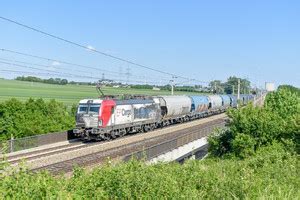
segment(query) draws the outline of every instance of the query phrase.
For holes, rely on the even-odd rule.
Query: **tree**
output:
[[[232,76],[228,78],[224,85],[226,85],[225,86],[224,90],[226,94],[237,94],[238,90],[238,79],[240,79],[240,93],[242,94],[246,93],[250,93],[250,84],[251,84],[249,80],[240,78],[233,76]],[[233,90],[234,88],[234,92]]]
[[[66,79],[62,79],[61,82],[62,85],[64,85],[68,84],[68,80]]]
[[[214,80],[209,83],[209,88],[211,88],[211,91],[214,93],[223,93],[223,85],[221,81],[219,80]]]

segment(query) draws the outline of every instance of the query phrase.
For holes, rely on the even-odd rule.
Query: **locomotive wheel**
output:
[[[152,131],[156,128],[155,124],[151,124],[150,127],[151,132]]]
[[[118,131],[116,130],[114,130],[110,132],[111,138],[114,139],[117,137],[118,133]]]
[[[119,132],[119,137],[123,137],[125,135],[129,132],[129,128],[126,128],[125,130],[125,128]]]
[[[143,134],[144,133],[148,132],[148,131],[145,125],[142,127]]]
[[[144,133],[145,133],[151,130],[150,126],[148,125],[144,125],[143,128],[142,128]]]
[[[106,133],[103,135],[103,139],[107,141],[109,141],[113,138],[111,138],[111,134],[110,133]]]

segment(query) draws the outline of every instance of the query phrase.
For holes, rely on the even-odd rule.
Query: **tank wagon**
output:
[[[161,105],[160,106],[162,111],[162,117],[165,119],[176,117],[185,117],[189,115],[191,111],[192,105],[192,100],[190,97],[186,96],[159,96],[153,98],[155,102],[156,102]]]
[[[209,100],[209,111],[212,113],[220,113],[223,109],[223,101],[220,95],[209,95],[207,96]]]
[[[207,115],[208,115],[209,103],[210,103],[208,97],[206,96],[190,96],[190,97],[192,100],[192,115],[194,118],[198,118],[203,117]]]
[[[147,98],[137,98],[124,100],[112,99],[85,99],[80,101],[79,104],[76,116],[76,128],[72,131],[75,135],[87,140],[109,140],[130,133],[151,131],[156,128],[167,126],[171,124],[180,123],[223,112],[230,107],[237,107],[237,98],[233,95],[202,95],[188,96],[183,95],[179,96],[156,96]],[[255,97],[248,95],[241,95],[241,99],[244,105]]]
[[[242,104],[242,105],[246,105],[247,104],[251,101],[253,101],[254,97],[253,95],[247,94],[241,94],[240,96],[240,100]]]
[[[228,109],[231,105],[231,100],[229,96],[227,95],[220,95],[220,96],[222,99],[222,103],[223,109]]]
[[[235,108],[237,108],[238,101],[237,100],[237,96],[233,95],[228,95],[230,98],[230,107]]]

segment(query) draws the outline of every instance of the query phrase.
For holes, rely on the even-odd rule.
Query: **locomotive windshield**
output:
[[[88,105],[79,105],[78,112],[79,113],[86,113],[88,108]]]
[[[100,104],[96,105],[90,105],[89,108],[89,113],[99,113],[100,105]]]
[[[99,113],[99,111],[101,104],[79,104],[78,111],[78,113]]]

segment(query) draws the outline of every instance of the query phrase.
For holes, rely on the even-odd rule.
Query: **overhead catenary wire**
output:
[[[56,66],[56,67],[49,65],[45,65],[34,63],[29,62],[25,62],[13,59],[12,61],[12,59],[0,58],[0,60],[2,60],[12,62],[20,63],[29,65],[33,65],[43,67],[50,68],[52,67],[56,69],[61,68],[59,69],[65,70],[69,70],[67,69],[63,69],[62,66]],[[130,75],[136,78],[145,78],[145,76]],[[76,70],[76,72],[87,73],[91,73],[88,71]],[[52,71],[58,73],[59,73],[58,71],[50,70],[48,71]],[[116,73],[109,72],[108,73],[114,74]],[[104,77],[100,78],[103,79],[103,78]]]
[[[18,70],[2,69],[0,69],[1,72],[10,72],[20,74],[20,73],[25,74],[30,74],[41,75],[45,76],[46,75],[57,75],[57,74],[46,72],[37,72],[27,71],[21,70],[23,71]]]
[[[56,59],[43,57],[41,56],[34,55],[12,50],[1,48],[0,50],[3,51],[15,54],[18,54],[23,56],[35,58],[48,61],[57,62],[63,64],[85,68],[101,71],[102,72],[116,73],[120,74],[117,72],[116,72],[100,68],[98,68],[90,66],[78,64],[69,62]]]
[[[47,76],[51,76],[49,75],[54,76],[52,75],[60,77],[60,75],[55,73],[45,72],[36,72],[20,70],[14,70],[0,69],[0,72],[9,72],[17,74],[21,74],[36,75]],[[73,75],[66,75],[63,77],[61,78],[70,77],[72,78],[76,77],[81,78],[85,78],[94,80],[98,80],[100,78],[96,77],[87,76]],[[142,81],[133,81],[133,83],[142,83]],[[125,81],[123,80],[115,80],[118,81]]]
[[[106,70],[106,69],[89,66],[75,63],[61,60],[59,59],[49,58],[31,54],[26,53],[12,50],[1,48],[0,50],[4,52],[6,52],[23,56],[34,58],[47,61],[56,62],[67,65],[80,67],[80,68],[96,70],[102,72],[114,74],[119,75],[121,74],[125,76],[128,74],[126,73],[122,73],[114,71]],[[144,76],[139,76],[130,74],[131,78],[132,76],[140,78],[144,78]],[[162,77],[161,77],[156,77],[162,80],[170,80]],[[38,65],[34,63],[31,63],[29,64],[36,65]],[[60,68],[63,66],[55,66]],[[88,71],[84,71],[84,73],[88,73]],[[21,60],[16,62],[20,62],[21,64]],[[80,71],[78,70],[76,69],[76,71]],[[27,64],[24,62],[23,62],[23,63]],[[38,64],[40,66],[42,65],[40,65]],[[49,65],[48,67],[50,67]]]
[[[63,75],[64,76],[74,77],[81,78],[89,78],[97,80],[100,80],[101,78],[102,77],[91,76],[83,75],[73,74],[71,73],[57,72],[50,70],[38,68],[24,65],[17,64],[10,62],[6,62],[0,61],[0,64],[4,64],[6,65],[19,67],[31,69],[40,71],[44,71],[49,72],[46,74],[49,74],[59,76]],[[133,81],[130,82],[137,83],[144,83],[144,81],[135,80]],[[117,79],[113,81],[125,82],[126,81],[121,79]],[[148,82],[151,83],[156,83],[154,82]],[[2,69],[1,71],[3,71]],[[7,69],[6,71],[8,71]],[[11,71],[13,71],[12,69]]]
[[[89,78],[95,78],[99,79],[99,77],[88,76],[72,74],[72,73],[56,72],[52,70],[43,69],[35,67],[28,66],[24,65],[17,64],[9,62],[0,61],[0,64],[6,64],[6,65],[19,67],[31,69],[41,71],[48,72],[49,74],[49,71],[52,75],[61,76],[59,75],[68,76],[74,77]]]
[[[55,69],[59,69],[61,67],[47,65],[37,64],[38,63],[25,62],[13,59],[1,58],[0,59],[1,60],[11,62],[19,63],[23,64],[32,65],[43,67],[49,68],[52,67]],[[86,71],[80,70],[76,70],[77,72],[86,73],[88,72]],[[65,70],[69,70],[67,69],[62,69]],[[53,69],[52,71],[54,71]]]
[[[61,66],[59,66],[45,65],[29,62],[25,62],[13,59],[1,58],[0,59],[1,60],[12,62],[20,63],[30,65],[41,66],[39,67],[53,68],[63,70],[68,70],[69,72],[69,69],[65,69]],[[76,69],[76,72],[85,73],[90,73],[89,71],[85,71]],[[110,73],[115,74],[112,72],[107,72],[105,73]],[[55,70],[51,70],[49,71],[53,71]]]
[[[8,22],[12,23],[25,28],[53,38],[70,44],[99,54],[117,60],[142,68],[146,69],[160,73],[167,75],[174,76],[184,79],[189,80],[190,78],[178,75],[160,70],[141,64],[138,63],[130,60],[115,56],[89,47],[88,45],[85,45],[66,39],[41,30],[22,23],[16,21],[2,16],[0,16],[0,19],[4,20]],[[202,82],[204,81],[200,80],[194,79],[198,82]]]

